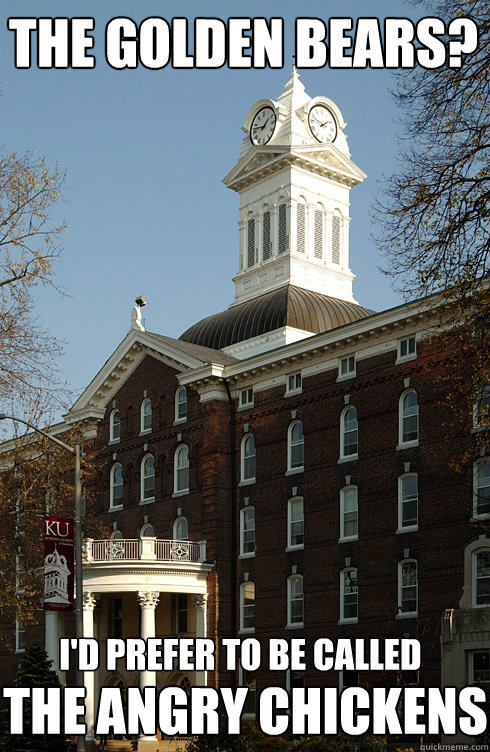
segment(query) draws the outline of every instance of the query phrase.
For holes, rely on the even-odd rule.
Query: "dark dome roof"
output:
[[[237,305],[232,306],[226,310],[208,317],[193,325],[182,334],[178,339],[214,349],[219,349],[286,326],[315,333],[321,333],[369,316],[374,312],[355,304],[289,285],[286,285],[278,289]]]

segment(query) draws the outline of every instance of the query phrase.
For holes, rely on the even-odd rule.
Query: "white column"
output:
[[[196,608],[195,616],[196,620],[196,638],[205,638],[207,634],[207,597],[206,593],[201,595],[193,596],[193,601]],[[196,671],[195,680],[196,678],[196,686],[207,686],[207,671]]]
[[[94,740],[95,706],[95,673],[92,671],[84,671],[84,684],[86,691],[86,696],[85,705],[86,709],[85,718],[87,729],[86,739],[89,741]],[[97,595],[91,592],[85,592],[83,595],[83,632],[84,638],[94,638],[94,610],[96,605]]]
[[[141,611],[141,624],[140,635],[142,639],[147,640],[155,637],[155,610],[159,600],[159,592],[149,591],[138,591],[138,598]],[[140,671],[140,689],[143,691],[145,687],[156,687],[156,671]],[[141,735],[138,744],[138,750],[150,750],[153,752],[155,749],[156,736],[147,736]]]
[[[60,617],[60,613],[56,611],[45,611],[45,649],[49,658],[52,662],[52,669],[57,672],[58,676],[60,675],[59,666],[59,650],[60,628],[59,621]]]

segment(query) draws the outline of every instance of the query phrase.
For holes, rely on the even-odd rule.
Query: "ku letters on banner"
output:
[[[44,610],[51,611],[72,611],[74,602],[74,527],[72,519],[49,517],[44,517]]]

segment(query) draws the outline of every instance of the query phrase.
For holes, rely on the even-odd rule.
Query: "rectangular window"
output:
[[[352,569],[341,572],[341,613],[340,615],[341,621],[354,620],[358,618],[358,586],[357,569]]]
[[[484,516],[490,515],[490,458],[486,457],[477,461],[474,465],[474,495],[473,512],[475,517]]]
[[[407,614],[416,615],[418,610],[418,584],[417,561],[404,561],[399,566],[399,609],[402,614]]]
[[[18,553],[16,560],[16,593],[23,593],[25,590],[25,573],[26,575],[25,566],[25,557],[23,553]]]
[[[23,622],[21,618],[17,618],[15,625],[15,652],[17,653],[25,651],[26,642],[25,637],[25,627]]]
[[[418,478],[417,474],[408,474],[399,478],[399,515],[398,528],[400,529],[415,527],[418,523]]]
[[[241,601],[241,630],[253,630],[255,625],[255,590],[254,583],[247,581],[241,585],[240,591]]]
[[[271,253],[271,242],[270,229],[271,225],[270,220],[270,211],[266,211],[263,215],[263,239],[262,256],[263,260],[269,260]]]
[[[417,353],[416,350],[416,337],[414,336],[402,339],[398,343],[398,360],[410,359],[414,359]]]
[[[241,555],[252,554],[255,552],[255,511],[254,507],[246,507],[241,510],[240,517],[240,539],[241,543],[240,550]]]
[[[485,606],[490,604],[490,551],[482,551],[475,554],[476,563],[475,582],[475,604],[478,606]]]
[[[240,407],[253,406],[254,402],[254,395],[253,388],[248,388],[240,392]]]
[[[188,617],[187,594],[183,593],[178,593],[175,597],[175,610],[176,632],[178,634],[183,633],[187,633],[188,629]]]
[[[117,597],[112,599],[110,603],[110,625],[109,623],[111,637],[122,639],[122,598]]]
[[[304,510],[303,499],[293,499],[288,502],[288,539],[287,543],[288,547],[299,547],[304,545]]]
[[[338,374],[339,378],[356,375],[356,362],[355,357],[356,356],[353,355],[340,359],[339,364]]]
[[[357,538],[358,534],[358,490],[356,486],[352,486],[341,490],[341,520],[340,539]]]
[[[303,577],[300,575],[296,575],[288,578],[288,625],[298,625],[303,624],[304,618],[304,605],[303,582]]]
[[[484,386],[480,386],[477,391],[476,400],[474,407],[474,428],[486,428],[490,423],[490,384],[485,384]]]
[[[489,650],[483,650],[481,651],[472,651],[469,655],[469,683],[472,685],[480,685],[487,689],[489,688],[490,677],[489,672]]]
[[[295,374],[290,374],[287,378],[287,392],[300,392],[302,389],[302,377],[300,372]]]

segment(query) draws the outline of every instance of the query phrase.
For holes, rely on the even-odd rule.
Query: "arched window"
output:
[[[487,517],[490,513],[490,457],[484,457],[474,463],[473,502],[473,515],[476,517]]]
[[[173,527],[173,539],[176,540],[184,541],[188,540],[189,536],[188,527],[188,522],[185,517],[181,516],[175,520]]]
[[[185,421],[187,417],[187,393],[185,387],[181,387],[177,389],[175,397],[175,420],[180,422],[181,421]]]
[[[323,257],[324,231],[324,212],[322,207],[318,207],[314,213],[314,258],[320,261]]]
[[[287,585],[287,614],[288,626],[295,625],[302,625],[304,621],[304,607],[303,584],[303,575],[293,575],[288,578]]]
[[[256,464],[255,445],[254,438],[250,433],[243,438],[241,446],[241,482],[250,482],[255,480]]]
[[[303,498],[298,497],[288,500],[288,523],[287,546],[289,548],[301,548],[304,544],[304,509]]]
[[[246,506],[240,510],[240,555],[253,555],[255,552],[255,508],[252,506]]]
[[[341,458],[358,456],[358,427],[357,412],[354,407],[346,407],[342,413],[341,418],[341,439],[340,443],[341,449]]]
[[[155,497],[155,473],[154,460],[153,456],[149,454],[144,457],[141,464],[141,501],[153,500]]]
[[[120,440],[120,415],[118,409],[114,409],[111,413],[110,418],[110,441],[115,442]]]
[[[357,539],[358,535],[358,488],[354,484],[343,488],[340,492],[340,540],[351,539]]]
[[[358,615],[358,577],[356,568],[346,568],[340,572],[340,620],[343,622],[352,622],[357,621]]]
[[[304,203],[298,201],[297,208],[297,215],[296,240],[296,244],[297,252],[301,253],[305,253],[306,249],[306,207]]]
[[[123,538],[122,531],[121,531],[117,529],[111,533],[111,540],[122,540]]]
[[[189,465],[188,448],[186,445],[182,445],[175,451],[174,466],[174,493],[185,492],[189,491]]]
[[[252,631],[255,626],[255,587],[253,582],[248,581],[241,584],[240,589],[240,629],[243,631]]]
[[[304,441],[303,430],[301,421],[295,421],[289,426],[288,433],[288,470],[296,470],[303,469],[304,465]]]
[[[418,440],[418,404],[417,395],[414,390],[408,390],[403,393],[400,398],[399,409],[399,443],[404,444],[414,442]]]
[[[141,528],[140,533],[140,538],[153,537],[155,537],[155,533],[153,525],[149,523],[145,523]]]
[[[142,433],[151,431],[152,427],[152,405],[150,399],[144,399],[141,405],[140,422],[140,430]]]
[[[413,617],[418,615],[418,572],[417,561],[413,559],[407,559],[398,563],[398,613],[399,617]]]
[[[271,214],[269,209],[265,209],[262,216],[262,258],[264,261],[269,259],[271,255]]]
[[[490,603],[490,549],[477,551],[473,555],[473,588],[474,596],[473,600],[475,606],[488,606]]]
[[[122,506],[123,502],[123,484],[122,465],[118,463],[111,468],[110,479],[110,509]]]
[[[399,477],[398,482],[398,529],[402,530],[418,526],[418,477],[416,473],[408,473]]]
[[[332,246],[331,253],[332,263],[338,265],[340,264],[341,240],[341,214],[337,209],[332,216]]]

